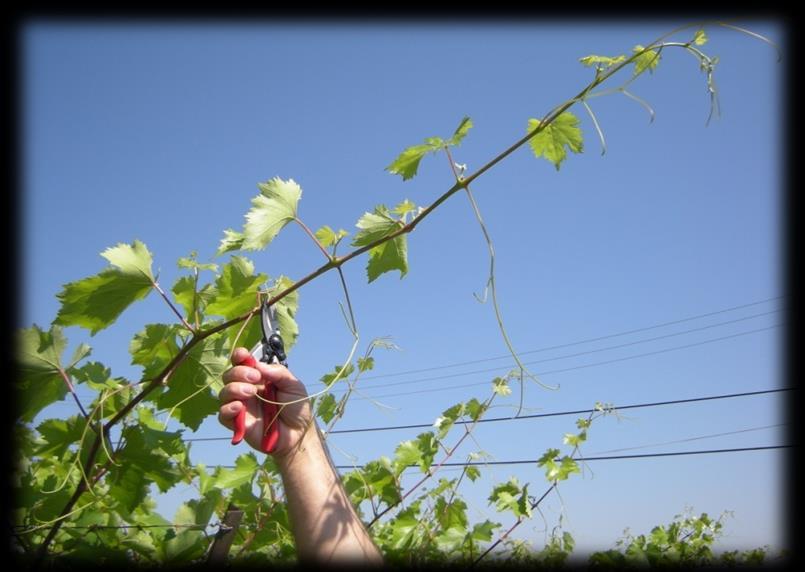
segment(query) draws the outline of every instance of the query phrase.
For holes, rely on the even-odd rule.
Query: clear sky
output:
[[[297,180],[303,190],[299,213],[308,226],[353,229],[358,217],[378,204],[395,205],[406,198],[425,207],[452,184],[452,175],[444,155],[426,156],[415,179],[406,181],[383,170],[404,148],[432,136],[449,137],[466,114],[475,124],[453,157],[471,173],[525,134],[527,122],[576,94],[594,75],[577,60],[591,54],[615,56],[688,22],[669,19],[604,23],[526,20],[516,22],[292,23],[30,22],[23,37],[22,325],[47,326],[56,316],[61,285],[99,272],[106,264],[98,253],[120,242],[144,241],[166,287],[180,276],[175,260],[197,249],[202,260],[212,259],[225,228],[240,229],[259,182],[275,177]],[[597,401],[623,405],[783,388],[781,342],[785,299],[781,279],[781,66],[771,46],[733,30],[708,27],[704,52],[721,57],[715,73],[722,115],[705,126],[710,106],[704,75],[694,57],[680,49],[667,49],[655,74],[641,76],[629,90],[654,107],[655,122],[637,102],[618,94],[589,100],[607,141],[605,156],[588,113],[574,105],[585,136],[584,153],[571,156],[557,169],[523,147],[471,185],[495,246],[497,287],[502,314],[513,345],[552,391],[527,383],[524,414],[587,409]],[[363,350],[373,338],[389,335],[400,351],[376,351],[376,369],[358,387],[387,406],[353,399],[338,429],[429,423],[455,402],[489,395],[490,380],[512,368],[490,303],[479,304],[489,266],[486,245],[467,198],[457,193],[409,236],[409,274],[401,281],[395,272],[367,285],[364,257],[345,267]],[[581,552],[611,548],[626,527],[639,534],[689,508],[714,515],[733,510],[721,548],[780,547],[784,533],[782,450],[762,451],[592,462],[543,504],[543,513],[516,531],[539,547],[561,513]],[[624,419],[605,418],[593,426],[583,454],[633,454],[785,444],[784,393],[624,411]],[[289,357],[291,368],[313,391],[321,388],[319,378],[347,356],[352,342],[337,303],[343,298],[336,275],[327,274],[301,290],[298,317],[301,335]],[[483,449],[496,461],[536,459],[575,428],[575,415],[484,424],[456,456]],[[173,319],[166,305],[154,295],[132,306],[113,326],[91,338],[79,328],[66,329],[71,347],[85,340],[115,375],[139,379],[140,368],[130,364],[128,340],[146,324]],[[298,227],[288,227],[267,250],[248,254],[260,272],[299,279],[320,265],[320,254]],[[533,464],[482,467],[482,479],[465,490],[472,521],[511,522],[485,501],[493,485],[515,475],[538,496],[546,487],[542,470]],[[346,465],[392,455],[397,444],[423,429],[331,435],[334,462]],[[222,441],[193,443],[193,462],[230,465],[244,449]],[[158,499],[167,519],[194,490],[181,486]],[[768,21],[735,21],[784,45],[783,28]],[[516,386],[490,415],[514,415],[520,394]],[[191,437],[229,437],[212,417]],[[72,400],[53,405],[40,417],[73,415]],[[689,41],[693,30],[673,39]],[[631,334],[585,341],[639,329]]]

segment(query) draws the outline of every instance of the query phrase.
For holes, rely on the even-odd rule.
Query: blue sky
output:
[[[303,190],[299,214],[311,229],[326,225],[353,231],[358,217],[378,204],[395,205],[406,198],[424,207],[452,185],[448,162],[441,154],[424,158],[416,178],[405,182],[383,170],[402,150],[431,136],[449,137],[466,114],[475,124],[453,157],[473,172],[523,135],[529,121],[576,94],[593,77],[579,57],[626,53],[687,22],[670,19],[605,23],[526,20],[519,22],[305,24],[297,22],[227,24],[31,21],[23,33],[22,325],[47,325],[55,318],[61,285],[99,272],[106,265],[99,252],[120,242],[144,241],[153,254],[163,287],[181,276],[174,261],[194,250],[211,260],[226,228],[240,228],[258,183],[274,177],[297,180]],[[544,382],[561,386],[556,392],[526,385],[525,414],[590,408],[596,401],[633,404],[784,387],[780,355],[784,301],[781,280],[781,66],[772,47],[736,31],[709,27],[705,53],[721,57],[715,70],[722,115],[705,126],[710,102],[698,61],[680,49],[667,49],[655,74],[641,76],[629,90],[654,107],[655,122],[637,102],[618,94],[589,100],[607,141],[604,157],[590,115],[575,105],[585,137],[584,153],[568,157],[559,170],[522,147],[471,186],[494,243],[499,303],[512,344],[520,353],[567,344],[572,346],[523,355]],[[372,339],[388,335],[400,350],[375,352],[376,368],[358,387],[387,406],[355,398],[339,429],[429,423],[455,402],[488,396],[490,380],[512,368],[490,303],[480,304],[472,295],[483,291],[489,264],[485,242],[467,199],[457,193],[409,236],[409,274],[401,281],[395,272],[367,285],[364,258],[345,266],[363,350]],[[610,548],[626,527],[639,534],[689,508],[714,515],[731,510],[721,548],[780,547],[783,538],[782,451],[752,452],[595,462],[546,501],[541,516],[519,527],[517,535],[540,545],[561,514],[580,551]],[[642,453],[784,444],[783,393],[627,411],[593,425],[584,454],[634,447]],[[352,342],[337,303],[343,298],[336,275],[327,274],[301,290],[298,318],[301,336],[289,357],[292,369],[313,391],[322,388],[318,378],[347,356]],[[485,424],[457,456],[484,449],[494,461],[536,459],[575,428],[576,415]],[[137,379],[141,370],[129,363],[128,342],[145,324],[173,318],[161,299],[151,295],[94,338],[78,328],[66,329],[72,345],[86,341],[115,374]],[[289,227],[264,251],[249,254],[259,271],[299,279],[320,265],[320,254],[297,227]],[[541,470],[531,464],[483,467],[481,480],[465,490],[472,520],[509,521],[485,501],[493,484],[515,476],[540,493],[546,486]],[[361,463],[386,454],[419,430],[332,435],[330,444],[336,464]],[[217,440],[193,444],[194,462],[230,464],[243,449]],[[783,27],[769,21],[734,22],[784,44]],[[158,500],[167,518],[194,491],[179,487]],[[211,417],[193,437],[227,437],[227,432]],[[712,315],[593,342],[577,342],[702,315]],[[517,388],[491,415],[514,415],[519,397]],[[52,406],[45,415],[71,416],[75,405],[69,400]],[[632,73],[625,70],[605,87],[616,87]],[[667,442],[738,431],[744,432],[671,444]],[[687,42],[694,30],[671,39]]]

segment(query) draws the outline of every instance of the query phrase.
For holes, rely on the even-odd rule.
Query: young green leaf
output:
[[[179,327],[175,325],[159,324],[148,324],[143,331],[136,334],[129,345],[129,351],[132,356],[131,364],[144,366],[143,379],[150,379],[157,375],[179,352],[179,347],[176,341]]]
[[[206,309],[209,314],[222,316],[228,320],[243,314],[257,305],[257,292],[267,279],[265,274],[254,274],[254,264],[248,259],[241,256],[232,256],[230,262],[223,266],[209,293],[209,302]]]
[[[531,517],[531,507],[528,501],[527,484],[521,490],[518,480],[513,476],[509,481],[495,486],[488,500],[495,505],[496,509],[500,512],[508,510],[518,517]]]
[[[328,393],[322,397],[318,404],[316,413],[325,423],[329,423],[335,416],[336,412],[336,402],[335,397],[330,393]]]
[[[295,317],[299,304],[299,290],[295,290],[272,305],[275,315],[275,326],[281,335],[287,352],[294,346],[299,334],[299,329]],[[289,278],[285,276],[279,276],[269,290],[269,295],[273,296],[288,289],[293,285],[293,281]]]
[[[218,265],[214,263],[201,263],[197,261],[197,251],[192,251],[189,257],[182,257],[177,260],[177,267],[182,268],[200,270],[209,270],[215,272],[218,270]]]
[[[560,452],[558,449],[551,448],[546,451],[541,458],[537,460],[537,465],[544,468],[547,481],[555,481],[559,474],[560,468],[556,461],[556,459]]]
[[[648,69],[650,73],[658,66],[660,59],[660,51],[655,49],[650,49],[645,51],[643,46],[638,44],[632,49],[634,54],[640,53],[640,55],[635,58],[634,63],[635,64],[634,75],[639,75]]]
[[[619,55],[615,57],[611,57],[595,55],[590,55],[579,59],[579,60],[584,66],[589,67],[595,66],[600,70],[604,70],[612,66],[622,62],[626,59],[626,55]]]
[[[173,410],[173,414],[181,423],[195,431],[207,416],[217,413],[220,403],[216,397],[223,386],[221,377],[224,371],[230,367],[227,338],[222,335],[208,337],[194,347],[169,378],[167,391],[156,397],[158,408]]]
[[[586,431],[582,430],[579,434],[567,433],[564,435],[563,442],[568,445],[575,447],[586,441]]]
[[[477,421],[485,412],[488,408],[488,406],[478,401],[477,398],[473,398],[466,402],[465,405],[468,415],[472,421]]]
[[[354,366],[352,363],[348,363],[345,368],[343,365],[338,365],[334,366],[333,371],[322,376],[320,380],[324,385],[328,386],[335,382],[343,380],[349,377],[354,371]]]
[[[466,476],[473,482],[477,480],[480,476],[480,471],[477,466],[468,466],[466,469]]]
[[[241,232],[236,231],[232,229],[226,229],[224,232],[224,238],[221,239],[219,247],[216,252],[216,256],[220,256],[226,252],[240,250],[243,246],[245,235]]]
[[[469,129],[473,127],[473,123],[471,119],[466,115],[459,124],[450,140],[448,140],[447,145],[452,146],[458,146],[467,134]]]
[[[494,523],[488,520],[483,521],[485,522],[474,524],[471,534],[472,539],[476,542],[487,542],[492,540],[493,531],[501,526],[499,523]]]
[[[556,166],[558,172],[561,163],[567,158],[567,149],[575,153],[581,153],[583,149],[583,138],[578,118],[569,112],[564,112],[558,116],[540,132],[528,141],[536,157],[544,157]],[[540,120],[529,119],[527,132],[531,133],[541,125]]]
[[[400,443],[395,452],[394,468],[396,473],[399,474],[406,468],[411,465],[418,465],[423,473],[428,473],[435,455],[438,451],[438,445],[433,432],[426,432],[419,435],[416,440],[411,440]]]
[[[112,324],[123,311],[133,302],[144,297],[151,291],[154,280],[151,269],[152,256],[145,245],[136,239],[132,245],[119,244],[104,251],[100,254],[109,261],[112,266],[93,276],[64,285],[57,297],[62,304],[53,323],[64,326],[79,326],[89,329],[92,335]]]
[[[438,137],[427,138],[424,144],[408,147],[385,169],[391,173],[401,175],[404,181],[413,178],[417,173],[419,165],[422,159],[426,154],[436,152],[441,150],[448,146],[455,146],[459,145],[469,130],[473,125],[469,117],[464,117],[450,139],[446,141]]]
[[[215,477],[214,487],[220,489],[225,489],[234,488],[247,483],[251,483],[256,474],[259,465],[254,454],[250,452],[240,455],[236,460],[234,469],[221,468]]]
[[[394,270],[399,270],[401,279],[408,272],[407,255],[407,244],[405,234],[396,237],[370,249],[367,270],[368,279],[370,283],[382,274]],[[366,212],[355,225],[361,230],[353,238],[352,245],[357,247],[366,246],[377,240],[384,238],[400,230],[403,223],[391,216],[391,212],[383,205],[378,205],[372,213]]]
[[[419,501],[415,501],[406,509],[400,512],[391,524],[391,547],[396,550],[401,550],[406,549],[415,541],[415,534],[421,523],[419,518],[420,506]]]
[[[193,276],[184,275],[178,278],[172,287],[171,291],[173,292],[176,302],[184,308],[185,312],[185,316],[193,320],[196,312],[204,313],[207,304],[213,295],[213,286],[210,284],[206,284],[196,292],[196,282]]]
[[[566,480],[571,474],[581,472],[580,468],[575,460],[566,456],[561,459],[560,465],[558,467],[555,479],[558,481]]]
[[[39,424],[36,429],[41,436],[42,441],[37,443],[34,454],[44,456],[63,457],[67,452],[71,445],[78,442],[81,438],[86,426],[86,421],[83,417],[76,415],[65,420],[59,419],[49,419]]]
[[[504,396],[510,395],[512,391],[508,385],[508,381],[504,378],[496,377],[493,381],[493,390],[497,395]]]
[[[434,426],[438,431],[437,438],[441,440],[447,435],[457,419],[465,414],[465,405],[462,403],[457,403],[446,410],[434,421]]]
[[[708,37],[703,29],[701,29],[696,31],[693,41],[697,45],[704,45],[708,41]]]
[[[416,205],[408,199],[407,198],[390,211],[402,218],[407,214],[416,210]]]
[[[460,549],[464,543],[468,534],[466,526],[456,525],[442,530],[434,539],[437,548],[447,555]]]
[[[327,225],[325,225],[316,231],[315,235],[323,247],[327,248],[328,247],[338,243],[343,238],[348,235],[348,232],[342,229],[337,232]]]
[[[374,363],[375,361],[373,357],[369,356],[364,358],[360,356],[357,360],[358,368],[360,372],[364,372],[372,370],[374,367]]]
[[[262,193],[252,199],[252,208],[246,215],[246,221],[244,228],[242,248],[246,250],[260,250],[265,248],[277,235],[282,228],[296,218],[298,202],[301,197],[302,191],[299,185],[292,179],[285,181],[276,177],[267,182],[258,184]]]
[[[53,325],[49,331],[44,331],[34,324],[32,327],[18,331],[16,349],[17,373],[16,391],[21,421],[30,422],[44,408],[54,402],[63,400],[68,390],[66,384],[61,375],[61,356],[67,344],[61,328]]]

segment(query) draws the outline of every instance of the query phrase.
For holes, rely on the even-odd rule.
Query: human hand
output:
[[[232,361],[235,365],[223,374],[224,387],[218,395],[222,405],[219,410],[219,422],[230,430],[234,430],[236,417],[245,407],[245,439],[250,446],[262,452],[261,443],[266,426],[272,419],[263,419],[263,404],[256,394],[267,383],[272,384],[276,390],[276,401],[284,405],[280,405],[276,421],[279,428],[279,437],[276,448],[271,453],[282,457],[299,443],[307,430],[312,424],[312,414],[305,387],[286,367],[278,364],[266,364],[258,361],[255,367],[240,365],[251,355],[247,349],[240,347],[233,352]]]

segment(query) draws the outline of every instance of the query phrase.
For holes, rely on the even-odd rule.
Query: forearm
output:
[[[291,524],[300,560],[328,562],[360,561],[381,564],[382,558],[354,509],[335,469],[331,463],[317,429],[314,424],[305,434],[300,445],[286,455],[276,459],[282,476]]]

